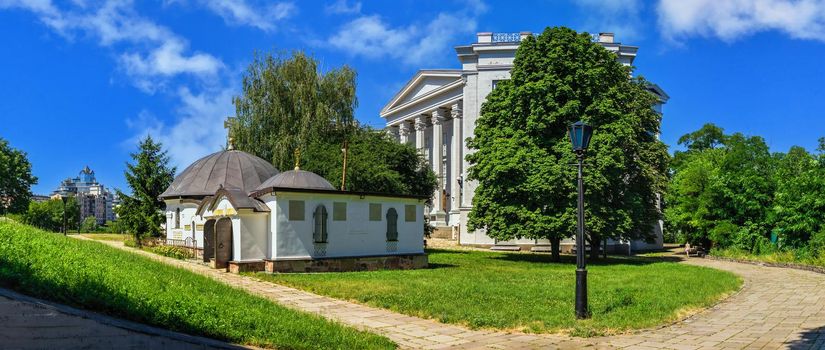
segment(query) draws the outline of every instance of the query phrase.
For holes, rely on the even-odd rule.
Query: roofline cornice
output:
[[[400,91],[396,93],[393,97],[381,110],[382,113],[390,109],[390,107],[408,93],[419,81],[425,77],[453,77],[460,78],[462,71],[459,69],[422,69],[417,72],[404,86]]]
[[[426,93],[413,100],[409,101],[397,106],[395,106],[390,109],[382,109],[379,115],[383,118],[385,118],[390,114],[403,109],[407,107],[423,100],[428,99],[449,91],[456,87],[463,86],[465,83],[463,79],[458,79],[457,81],[447,84]]]

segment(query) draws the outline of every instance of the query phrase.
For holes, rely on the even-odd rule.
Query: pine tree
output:
[[[117,189],[117,192],[122,201],[121,205],[117,208],[117,212],[127,230],[134,235],[136,243],[139,244],[144,237],[156,237],[161,235],[160,227],[164,219],[163,211],[166,205],[159,198],[160,194],[170,185],[173,180],[176,169],[168,166],[169,158],[159,142],[157,143],[148,135],[139,145],[139,152],[131,154],[134,164],[127,164],[125,175],[132,194],[128,195]]]

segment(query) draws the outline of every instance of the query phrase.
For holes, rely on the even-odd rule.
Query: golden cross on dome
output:
[[[294,152],[295,162],[295,166],[294,170],[300,170],[300,149],[296,148]]]
[[[236,117],[227,117],[225,121],[224,122],[224,128],[227,129],[227,150],[232,150],[235,148],[234,147],[233,143],[234,139],[232,131],[232,127],[236,121]]]

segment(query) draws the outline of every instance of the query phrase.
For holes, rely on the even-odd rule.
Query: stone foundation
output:
[[[265,264],[265,271],[270,272],[286,273],[295,272],[334,272],[357,271],[370,271],[390,269],[411,269],[426,268],[428,265],[428,259],[426,254],[416,254],[414,255],[401,255],[361,257],[324,258],[320,259],[304,260],[264,260]]]
[[[230,261],[228,264],[228,271],[232,273],[248,272],[252,272],[263,271],[265,268],[265,263],[262,259],[258,261]]]
[[[455,235],[452,227],[442,226],[444,227],[433,227],[433,232],[432,232],[430,237],[435,238],[445,239],[452,240],[456,240]]]

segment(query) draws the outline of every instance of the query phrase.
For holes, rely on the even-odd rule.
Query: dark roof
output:
[[[245,190],[222,188],[217,191],[209,208],[210,210],[214,210],[215,205],[218,203],[220,198],[225,195],[234,208],[238,210],[243,209],[251,209],[257,212],[270,212],[269,208],[261,201],[257,199],[249,197]]]
[[[256,190],[258,191],[270,188],[282,188],[303,189],[326,190],[334,191],[336,189],[326,179],[312,172],[297,169],[278,174],[268,179],[259,185]]]
[[[245,152],[234,150],[227,150],[214,153],[196,161],[179,174],[168,188],[161,194],[159,198],[190,197],[201,198],[215,193],[221,187],[237,189],[248,193],[256,189],[264,181],[279,173],[277,169],[265,160]]]

